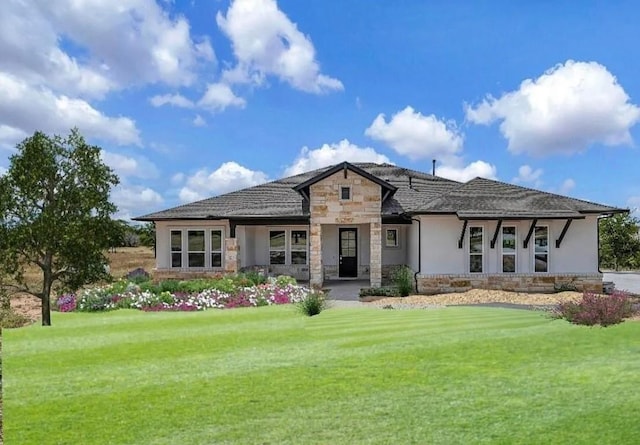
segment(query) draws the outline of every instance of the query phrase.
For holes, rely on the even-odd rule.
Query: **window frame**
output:
[[[550,267],[550,245],[549,241],[551,237],[550,236],[550,227],[547,223],[542,225],[537,225],[534,227],[534,231],[533,235],[534,239],[533,246],[533,273],[549,273]],[[538,228],[546,228],[546,250],[543,252],[537,252],[537,238],[536,233]],[[536,255],[546,255],[546,270],[542,271],[537,270]]]
[[[340,201],[350,201],[352,198],[352,187],[348,185],[341,185],[339,188],[339,195]],[[344,193],[345,189],[347,191],[348,197],[344,198]]]
[[[309,253],[310,241],[308,228],[305,226],[300,228],[290,227],[268,227],[267,256],[267,262],[269,266],[309,266]],[[283,249],[271,249],[271,232],[284,232],[285,245]],[[293,246],[292,239],[294,232],[304,232],[306,241],[304,248],[297,248]],[[277,263],[275,264],[271,262],[271,252],[284,252],[284,263]],[[292,259],[292,252],[305,252],[305,263],[294,263]]]
[[[280,266],[287,265],[287,230],[285,229],[274,228],[270,228],[268,232],[269,236],[268,237],[268,249],[269,265]],[[281,249],[279,248],[273,248],[271,244],[272,237],[272,233],[276,232],[282,232],[284,240],[284,245]],[[273,263],[272,260],[272,255],[271,257],[272,252],[284,252],[284,258],[282,263]]]
[[[181,269],[183,266],[183,255],[184,251],[183,242],[183,235],[182,230],[171,229],[169,235],[169,262],[170,268],[175,269]],[[174,250],[173,238],[174,232],[180,236],[180,250]],[[174,262],[173,261],[174,255],[179,255],[175,258],[180,258],[180,263],[178,266],[174,266]]]
[[[518,233],[517,226],[513,225],[502,226],[501,233],[501,269],[502,273],[517,273],[518,268],[517,265],[517,251],[518,241],[517,237]],[[513,235],[514,239],[514,244],[513,251],[509,251],[505,252],[505,247],[504,243],[505,239],[505,229],[513,229],[514,231]],[[513,256],[514,271],[505,271],[505,266],[504,260],[505,256]]]
[[[469,226],[468,247],[468,265],[469,273],[484,273],[484,251],[485,249],[484,226],[481,225]],[[480,244],[481,248],[480,252],[471,252],[472,245],[471,241],[473,229],[480,229],[481,237],[481,242]],[[471,260],[473,256],[479,256],[481,260],[480,262],[481,270],[479,271],[472,271],[472,262]]]
[[[309,238],[308,230],[304,229],[290,229],[289,233],[287,238],[289,242],[289,264],[298,266],[299,265],[308,265]],[[293,236],[294,232],[300,232],[304,233],[305,244],[304,248],[300,248],[296,245],[294,249]],[[293,257],[293,252],[299,253],[304,251],[304,263],[295,262],[294,264]]]
[[[385,233],[384,244],[386,248],[397,248],[400,246],[399,239],[399,229],[396,227],[393,227],[389,228],[385,228]],[[389,232],[395,232],[395,238],[394,236],[395,243],[391,244],[389,244]]]
[[[207,262],[207,242],[206,238],[207,234],[207,230],[198,228],[188,228],[187,231],[187,252],[187,267],[190,269],[201,269],[206,268]],[[191,250],[190,242],[191,240],[191,233],[196,233],[201,231],[202,235],[202,246],[203,250]],[[192,266],[191,263],[192,254],[195,255],[202,255],[202,266]]]
[[[209,267],[213,269],[216,268],[224,268],[224,230],[221,228],[215,228],[208,231],[209,237],[209,253],[208,257],[209,261]],[[220,249],[215,251],[213,248],[212,241],[213,233],[216,232],[220,232]],[[213,266],[213,254],[217,254],[220,253],[220,266]]]

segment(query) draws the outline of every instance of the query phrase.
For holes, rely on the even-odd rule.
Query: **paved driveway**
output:
[[[603,274],[603,281],[613,281],[617,290],[625,290],[636,294],[640,294],[640,273],[630,272],[608,272]]]

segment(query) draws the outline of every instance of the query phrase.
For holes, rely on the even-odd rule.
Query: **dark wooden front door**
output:
[[[339,277],[358,277],[357,244],[357,230],[354,228],[339,228]]]

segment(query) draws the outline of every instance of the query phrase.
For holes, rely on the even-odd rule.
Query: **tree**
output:
[[[3,240],[0,244],[0,256],[11,259],[4,269],[14,281],[9,288],[36,296],[42,303],[42,326],[50,326],[50,299],[54,284],[60,290],[75,290],[84,285],[106,278],[107,259],[104,253],[109,246],[113,228],[110,215],[118,209],[109,201],[110,189],[120,182],[112,170],[101,161],[99,147],[88,145],[76,128],[65,138],[55,135],[51,137],[39,131],[17,145],[17,153],[10,157],[10,165],[4,176],[0,177],[0,197],[4,203],[0,207],[0,234]],[[42,282],[36,285],[25,280],[24,273],[27,267],[37,268],[42,274]]]
[[[640,253],[639,220],[627,213],[622,213],[605,218],[599,219],[600,241],[600,263],[602,267],[608,268],[612,268],[617,271],[621,268],[637,268],[639,265]]]

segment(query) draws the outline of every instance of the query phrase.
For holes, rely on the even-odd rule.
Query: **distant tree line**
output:
[[[618,214],[608,217],[599,219],[600,253],[600,268],[607,270],[640,270],[640,220],[630,214]]]
[[[118,247],[136,247],[143,246],[155,248],[155,227],[153,223],[139,224],[130,223],[124,220],[113,220],[112,222],[114,227],[111,233],[110,240],[110,248],[113,252]]]

